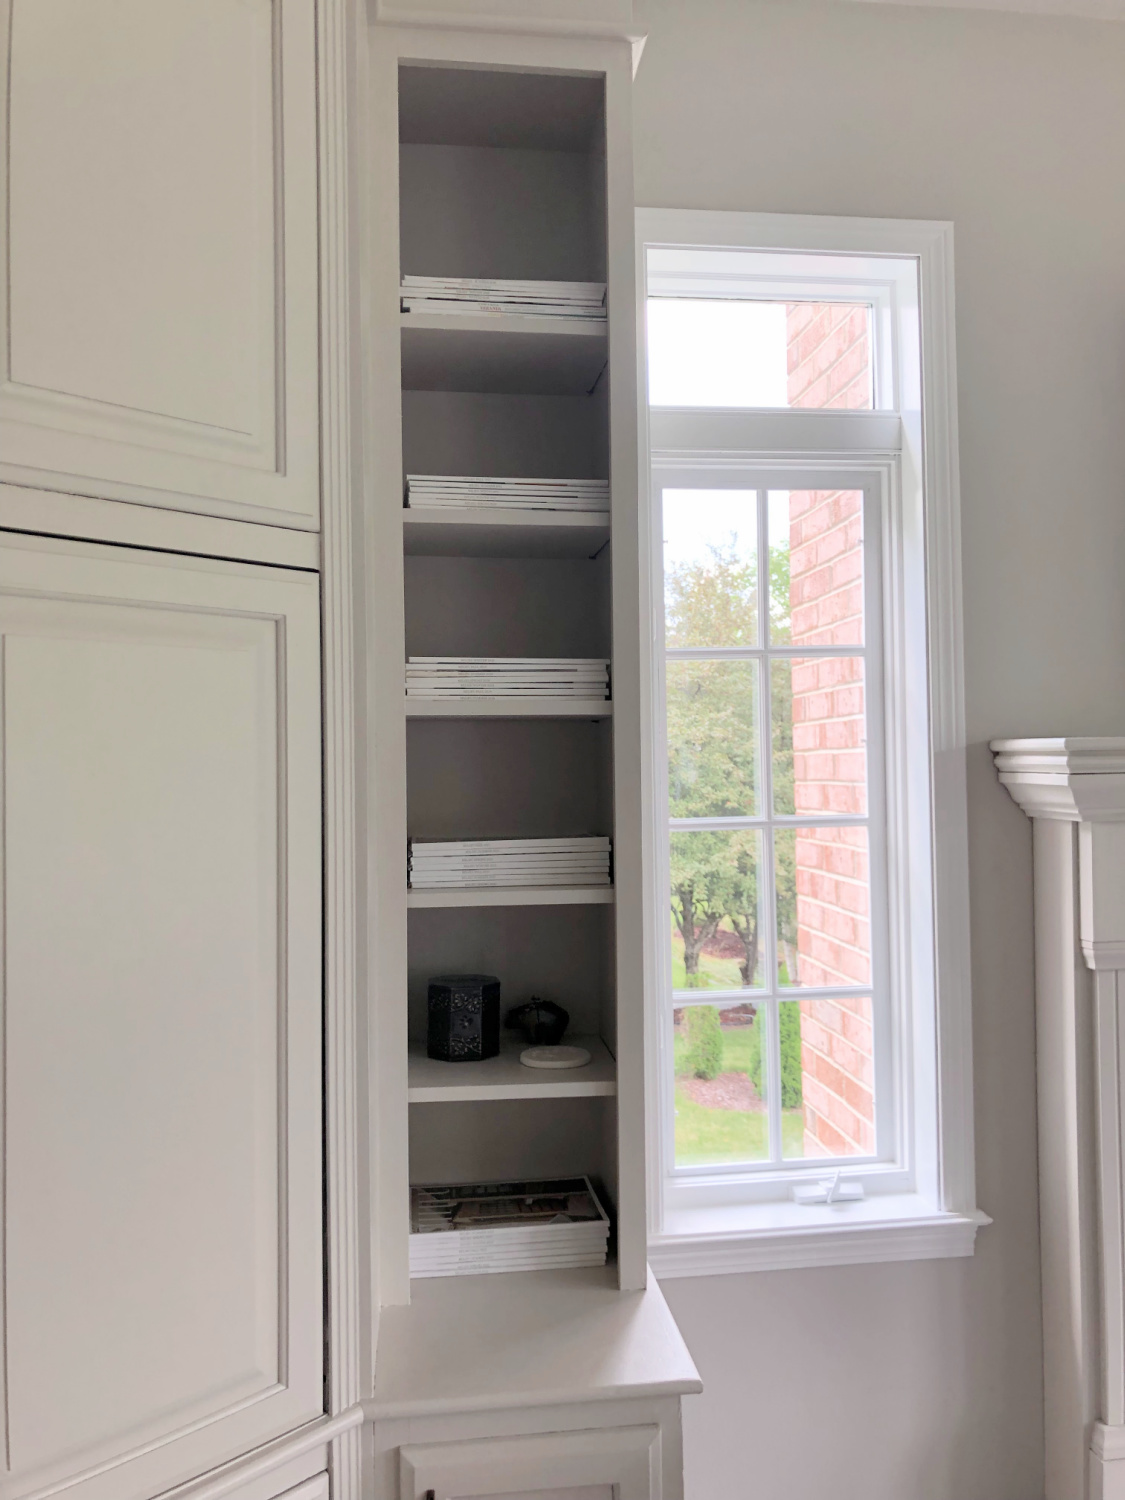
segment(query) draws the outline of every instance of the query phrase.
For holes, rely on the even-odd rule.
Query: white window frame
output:
[[[976,1209],[973,1143],[967,833],[951,224],[638,208],[637,213],[643,660],[649,750],[643,770],[646,896],[652,936],[646,952],[650,1258],[658,1276],[972,1254],[977,1226],[989,1220]],[[670,959],[667,949],[668,824],[660,488],[863,489],[867,513],[879,516],[882,598],[888,902],[890,913],[889,967],[895,999],[883,1075],[892,1079],[892,1121],[878,1120],[878,1160],[838,1165],[865,1188],[863,1201],[814,1206],[791,1201],[791,1183],[827,1175],[823,1164],[796,1162],[771,1172],[719,1168],[675,1172],[671,1154]],[[645,335],[650,249],[661,250],[652,289],[682,295],[791,297],[796,272],[819,300],[862,300],[872,305],[875,330],[874,411],[648,409]],[[762,252],[748,277],[744,257],[723,255],[723,250]],[[690,251],[711,250],[705,274],[690,265]]]

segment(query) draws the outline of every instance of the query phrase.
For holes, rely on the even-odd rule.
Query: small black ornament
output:
[[[433,1059],[452,1062],[481,1060],[497,1055],[500,1049],[500,981],[495,976],[476,974],[438,976],[430,980],[428,986],[428,1018],[427,1055]]]
[[[509,1028],[521,1030],[532,1046],[556,1045],[561,1042],[570,1021],[569,1013],[561,1006],[550,1000],[543,1000],[533,996],[529,1001],[510,1010],[505,1019],[505,1025]]]

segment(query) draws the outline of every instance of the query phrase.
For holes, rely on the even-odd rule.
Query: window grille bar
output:
[[[836,985],[829,987],[801,986],[728,990],[671,990],[671,1005],[677,1009],[685,1006],[713,1004],[725,1008],[737,1003],[755,1003],[770,999],[793,1000],[870,998],[875,993],[872,986],[859,985],[853,986]]]
[[[705,818],[669,818],[669,831],[711,831],[762,828],[773,826],[781,828],[810,828],[823,830],[834,827],[868,826],[871,820],[869,815],[850,815],[826,813],[818,815],[800,815],[776,814],[772,816],[737,816]]]
[[[802,659],[814,657],[837,658],[863,657],[867,651],[864,645],[839,645],[825,646],[781,644],[764,647],[665,647],[665,655],[670,660],[754,660],[765,657]]]

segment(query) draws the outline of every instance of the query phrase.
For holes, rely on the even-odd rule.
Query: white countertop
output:
[[[381,1314],[374,1397],[363,1403],[369,1419],[382,1419],[602,1400],[689,1394],[703,1389],[698,1373],[654,1277],[645,1292],[618,1292],[613,1265],[599,1268],[422,1279],[413,1282],[410,1307],[386,1307]]]

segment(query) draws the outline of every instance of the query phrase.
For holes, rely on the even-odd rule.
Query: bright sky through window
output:
[[[861,303],[652,296],[647,300],[649,404],[654,407],[733,409],[782,408],[871,410],[874,402],[870,304]]]
[[[657,298],[648,298],[649,401],[653,406],[724,407],[783,407],[788,406],[786,305],[779,302]]]
[[[737,553],[755,554],[757,547],[757,504],[755,492],[732,489],[728,491],[683,489],[664,491],[663,520],[665,567],[696,563],[705,564],[710,561],[716,544],[731,544]],[[788,517],[788,491],[769,494],[769,533],[771,537],[784,538]]]

